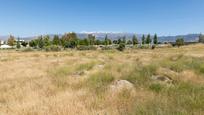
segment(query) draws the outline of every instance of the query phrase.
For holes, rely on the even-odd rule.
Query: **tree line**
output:
[[[94,35],[90,34],[88,34],[88,37],[83,39],[80,39],[78,38],[76,33],[72,32],[73,33],[67,33],[60,37],[58,35],[54,35],[53,39],[51,41],[50,36],[40,36],[36,39],[32,40],[29,42],[29,46],[35,48],[43,48],[47,46],[54,45],[61,46],[64,48],[74,48],[81,45],[87,46],[94,45],[106,45],[106,46],[114,44],[120,44],[131,45],[135,45],[139,44],[139,41],[136,35],[133,35],[133,36],[131,40],[127,40],[125,35],[124,37],[117,39],[119,40],[113,40],[113,42],[110,38],[109,39],[107,34],[104,39],[104,40],[95,39],[97,38]],[[158,44],[158,39],[156,33],[152,39],[149,33],[146,38],[144,34],[142,38],[142,44]]]
[[[42,49],[51,46],[57,46],[65,48],[75,48],[78,46],[85,46],[102,45],[109,46],[107,45],[117,44],[122,46],[131,45],[135,46],[136,45],[140,44],[145,45],[154,46],[158,44],[158,38],[156,33],[153,37],[149,34],[145,36],[146,35],[142,35],[142,37],[140,41],[136,35],[133,35],[132,39],[126,39],[126,36],[124,36],[116,40],[111,40],[107,34],[103,40],[96,39],[96,37],[92,34],[88,34],[87,38],[81,39],[79,39],[76,33],[72,32],[70,33],[66,33],[62,36],[56,35],[51,39],[52,38],[48,35],[44,36],[39,36],[39,37],[28,42],[23,41],[19,42],[19,37],[17,41],[14,36],[10,36],[7,42],[8,45],[12,46],[16,45],[17,48],[19,48],[22,46],[26,47],[28,45],[33,48],[38,48]],[[175,46],[176,45],[179,47],[185,44],[184,39],[185,38],[177,38],[175,42]],[[199,38],[199,42],[204,43],[204,35],[200,34]]]

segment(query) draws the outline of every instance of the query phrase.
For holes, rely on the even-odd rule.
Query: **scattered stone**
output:
[[[119,81],[115,81],[110,87],[110,90],[113,92],[119,92],[125,89],[126,90],[130,90],[134,89],[134,85],[128,81],[126,80],[117,80]]]
[[[173,81],[170,77],[157,75],[156,76],[152,76],[152,80],[156,81],[155,82],[167,84],[172,84],[173,82]]]
[[[179,73],[176,72],[167,68],[160,68],[157,70],[157,74],[160,75],[167,76],[172,79],[175,80],[179,79],[178,78]]]
[[[104,65],[96,65],[95,68],[99,69],[103,69],[104,67]]]
[[[75,77],[79,77],[85,74],[87,72],[83,71],[79,71],[72,74],[74,75],[71,76]]]

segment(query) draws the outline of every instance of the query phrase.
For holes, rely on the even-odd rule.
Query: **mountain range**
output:
[[[90,33],[84,32],[86,33],[77,33],[77,35],[80,39],[87,38],[88,34],[92,34],[96,36],[96,38],[101,40],[105,38],[106,34],[111,40],[116,40],[125,36],[127,40],[132,39],[132,38],[134,34],[134,33],[108,33],[102,32],[104,33],[96,32]],[[158,41],[161,42],[174,42],[177,38],[182,37],[187,42],[193,42],[198,41],[199,37],[200,34],[188,34],[186,35],[169,36],[158,36]],[[23,39],[28,41],[36,38],[37,38],[37,36],[33,36],[29,37],[24,37],[20,39]],[[0,40],[7,40],[9,36],[0,36]],[[139,40],[141,40],[142,34],[137,34],[137,38],[138,36]],[[49,34],[50,37],[53,38],[54,34]],[[61,37],[62,35],[63,34],[58,35]]]

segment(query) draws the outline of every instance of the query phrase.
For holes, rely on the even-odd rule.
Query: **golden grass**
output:
[[[123,52],[119,52],[114,50],[108,51],[79,51],[71,50],[60,52],[43,52],[39,51],[27,52],[0,50],[0,115],[68,115],[94,115],[98,114],[100,115],[109,114],[113,115],[138,114],[191,114],[204,114],[204,70],[202,70],[204,63],[201,59],[204,59],[204,45],[200,44],[176,48],[162,48],[153,50],[147,49],[130,49]],[[117,80],[127,80],[134,84],[134,93],[131,93],[127,90],[123,90],[115,95],[111,94],[108,89],[111,84]],[[152,87],[151,75],[155,75],[153,74],[171,77],[175,82],[171,88],[164,85],[156,85]],[[180,71],[174,71],[176,67]]]

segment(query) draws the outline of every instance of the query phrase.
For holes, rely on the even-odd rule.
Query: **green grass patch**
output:
[[[149,89],[157,93],[161,92],[163,88],[164,87],[160,84],[151,84],[149,87]]]
[[[87,85],[90,89],[98,94],[105,91],[107,87],[110,83],[114,81],[114,77],[111,73],[107,72],[100,72],[96,73],[90,76],[87,80]]]

